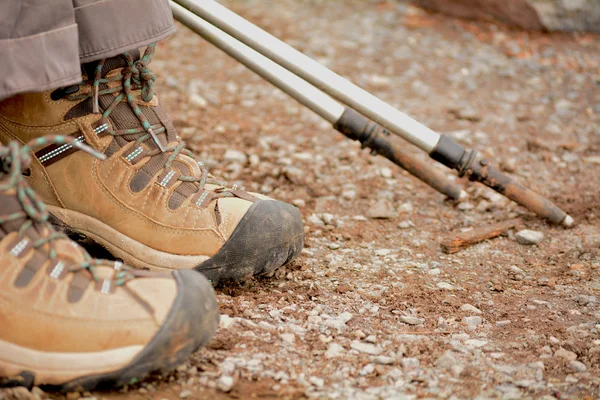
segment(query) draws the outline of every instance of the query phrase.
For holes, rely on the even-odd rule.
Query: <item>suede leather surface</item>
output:
[[[136,143],[131,142],[104,161],[98,160],[80,150],[46,167],[35,161],[29,181],[34,190],[38,191],[45,202],[95,218],[131,239],[157,250],[178,255],[209,256],[216,254],[229,237],[253,202],[238,198],[220,198],[201,208],[192,202],[193,196],[187,197],[180,206],[173,210],[168,207],[169,198],[181,182],[167,188],[160,185],[156,179],[164,170],[159,171],[144,189],[134,194],[130,187],[130,181],[141,166],[148,161],[149,156],[132,165],[122,156]],[[87,144],[100,151],[104,151],[113,139],[109,136],[99,138],[93,131],[92,124],[100,119],[100,115],[92,114],[64,121],[64,116],[77,102],[64,100],[52,101],[47,93],[18,95],[0,103],[0,138],[3,142],[15,138],[23,143],[33,138],[50,134],[71,134],[82,131]],[[193,171],[200,172],[196,161],[183,155],[180,159]],[[215,214],[216,208],[219,215],[219,225]],[[265,200],[264,196],[254,195]]]

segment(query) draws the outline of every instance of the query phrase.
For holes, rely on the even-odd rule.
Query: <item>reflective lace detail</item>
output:
[[[13,256],[18,257],[21,253],[27,246],[30,242],[27,238],[24,238],[19,242],[12,248],[10,252]]]
[[[70,144],[65,144],[53,150],[46,154],[39,157],[39,161],[43,163],[67,151],[74,147]],[[75,139],[76,142],[82,142],[84,139],[83,134]]]
[[[22,173],[31,163],[33,149],[55,144],[61,147],[67,146],[77,148],[101,159],[106,159],[104,155],[81,143],[79,138],[50,135],[32,140],[22,147],[15,141],[10,142],[6,147],[0,146],[0,192],[14,191],[22,209],[6,215],[0,215],[0,225],[15,221],[23,221],[17,230],[18,242],[10,251],[12,255],[19,256],[28,245],[35,249],[40,249],[44,246],[43,252],[47,254],[50,260],[55,260],[58,256],[53,243],[58,239],[70,240],[65,234],[54,231],[48,220],[49,215],[45,205],[24,179]],[[86,271],[94,281],[99,281],[93,269],[98,266],[107,266],[107,261],[94,259],[86,252],[80,249],[85,261],[68,266],[70,272]],[[129,268],[121,265],[117,268],[115,262],[115,273],[112,280],[113,285],[122,285],[134,277]],[[50,273],[50,277],[58,280],[67,268],[67,264],[59,259]],[[26,237],[30,228],[35,230],[40,238],[32,242],[30,237]]]
[[[58,279],[64,271],[65,267],[64,263],[61,261],[59,261],[55,266],[51,272],[50,275],[50,277],[54,279]]]
[[[125,157],[127,161],[131,161],[136,157],[142,153],[144,149],[141,146],[137,148],[131,153]]]
[[[122,53],[127,65],[121,68],[120,72],[107,78],[102,76],[106,60],[100,60],[95,69],[94,76],[87,82],[79,83],[87,88],[91,83],[91,91],[80,90],[81,94],[77,93],[68,95],[67,99],[73,101],[91,98],[93,105],[93,113],[101,113],[99,95],[113,94],[114,98],[102,113],[100,124],[95,130],[106,125],[107,127],[104,131],[113,136],[127,137],[133,135],[140,135],[135,141],[137,146],[151,139],[156,146],[145,153],[143,157],[153,157],[165,152],[170,155],[164,163],[164,169],[170,169],[173,163],[181,154],[189,157],[196,161],[200,169],[200,173],[197,177],[183,173],[177,177],[177,181],[194,183],[197,187],[196,192],[191,194],[203,192],[206,184],[216,185],[216,189],[212,190],[211,200],[226,197],[239,197],[247,200],[253,197],[249,195],[240,197],[241,187],[236,194],[228,188],[226,182],[215,179],[208,171],[202,162],[198,160],[194,154],[185,148],[185,142],[178,137],[176,142],[167,143],[167,148],[156,135],[166,133],[166,128],[161,124],[151,125],[139,106],[132,92],[140,89],[141,99],[145,102],[151,102],[154,96],[153,86],[156,79],[155,75],[148,66],[155,51],[155,44],[151,44],[146,49],[141,59],[137,60],[128,52]],[[136,128],[112,130],[107,120],[113,111],[125,99],[142,126]],[[125,157],[127,161],[132,162],[139,153],[136,154],[137,149]],[[163,186],[167,185],[168,181],[164,183],[158,182]],[[118,81],[121,85],[115,85]],[[199,206],[202,202],[195,204]]]

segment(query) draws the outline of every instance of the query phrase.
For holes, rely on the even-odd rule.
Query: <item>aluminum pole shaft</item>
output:
[[[343,106],[315,87],[269,59],[182,7],[171,1],[171,7],[175,18],[190,29],[253,71],[332,124],[333,127],[351,139],[360,141],[363,145],[384,156],[422,181],[450,198],[457,200],[464,194],[459,186],[448,180],[445,175],[426,163],[412,156],[401,147],[387,140],[384,128],[370,121],[354,111]]]
[[[427,127],[347,80],[256,26],[213,0],[173,0],[213,25],[322,90],[425,151],[430,154],[440,140],[440,135]]]
[[[171,7],[175,18],[209,42],[243,64],[266,80],[282,90],[332,124],[339,120],[344,111],[344,107],[339,103],[318,89],[279,65],[255,51],[189,11],[175,3],[171,1]]]

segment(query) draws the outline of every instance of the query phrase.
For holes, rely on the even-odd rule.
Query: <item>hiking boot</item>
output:
[[[303,227],[300,214],[295,207],[221,182],[209,174],[203,163],[187,150],[153,91],[154,75],[148,67],[154,48],[151,44],[142,56],[136,51],[83,66],[85,82],[49,92],[18,95],[0,103],[0,139],[4,142],[15,139],[25,142],[33,138],[51,133],[68,135],[107,155],[106,161],[97,160],[73,147],[53,145],[37,151],[28,180],[47,204],[54,223],[83,235],[105,247],[116,257],[136,267],[158,270],[179,269],[197,269],[215,284],[222,280],[238,280],[254,275],[268,273],[290,261],[299,254],[303,246]]]
[[[25,386],[40,385],[49,389],[66,391],[83,390],[134,383],[154,371],[166,372],[178,365],[213,336],[218,323],[218,307],[212,286],[200,273],[186,270],[161,273],[133,269],[118,261],[113,262],[91,258],[84,249],[61,233],[56,232],[47,221],[48,213],[44,205],[22,177],[31,159],[28,146],[21,149],[17,142],[11,142],[8,147],[0,147],[0,386]],[[58,137],[52,140],[60,145],[68,144],[73,141]]]

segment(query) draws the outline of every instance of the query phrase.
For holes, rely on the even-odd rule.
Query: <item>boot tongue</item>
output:
[[[104,77],[111,71],[118,68],[123,68],[128,65],[126,57],[122,54],[107,59],[105,59],[101,74],[102,77]],[[82,65],[83,70],[88,79],[92,80],[95,75],[96,67],[100,61],[94,61]],[[134,61],[140,60],[140,52],[137,48],[136,50],[130,51],[129,53],[132,57]]]
[[[140,110],[151,126],[164,126],[166,132],[156,134],[164,145],[177,140],[175,128],[160,105],[150,107],[138,103]],[[142,125],[131,106],[123,100],[115,106],[108,118],[115,130],[140,129]],[[173,209],[180,205],[183,200],[198,191],[196,187],[192,182],[183,182],[176,190],[168,205]],[[153,176],[161,170],[171,153],[162,153],[155,156],[138,171]],[[127,58],[123,55],[119,55],[105,60],[101,74],[103,78],[111,71],[128,66]],[[108,150],[109,155],[113,153],[130,142],[138,139],[147,133],[143,132],[122,136],[115,136]],[[99,102],[102,112],[106,110],[115,98],[112,94],[99,95]],[[83,65],[85,71],[90,81],[94,78],[97,61]],[[182,161],[175,160],[171,165],[185,175],[189,175],[191,171]],[[134,61],[141,59],[139,49],[129,52]],[[158,148],[151,138],[144,142],[152,149]]]

